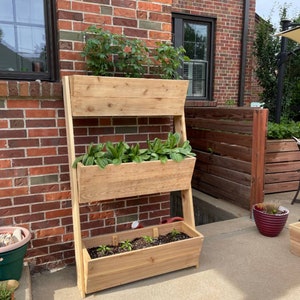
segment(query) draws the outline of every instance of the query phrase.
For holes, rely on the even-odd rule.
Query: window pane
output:
[[[43,0],[15,0],[16,6],[16,21],[19,22],[27,23],[31,24],[44,25]]]
[[[1,0],[0,18],[1,21],[13,21],[13,10],[12,1],[10,0]]]
[[[7,2],[7,6],[2,7],[0,17],[0,71],[34,72],[47,72],[47,64],[45,52],[46,48],[46,33],[45,29],[43,0],[4,0]],[[10,20],[5,16],[11,16]]]
[[[189,62],[184,63],[184,79],[189,80],[188,96],[203,97],[207,97],[207,86],[208,64],[208,59],[207,55],[208,51],[208,29],[207,25],[199,24],[191,22],[184,22],[184,30],[183,45],[186,51],[186,55],[190,58]]]

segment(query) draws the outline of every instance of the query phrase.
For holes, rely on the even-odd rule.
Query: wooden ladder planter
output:
[[[193,266],[199,266],[200,254],[204,237],[195,228],[191,183],[195,162],[195,157],[189,157],[178,163],[170,160],[165,163],[158,161],[153,161],[138,163],[124,163],[120,165],[109,165],[102,169],[97,166],[84,166],[79,163],[77,169],[72,168],[72,164],[75,159],[75,150],[73,118],[78,117],[101,116],[173,116],[175,131],[181,134],[182,141],[186,141],[186,132],[184,114],[184,106],[188,82],[179,80],[169,80],[105,77],[72,75],[63,77],[64,98],[71,184],[73,224],[77,274],[77,284],[83,298],[86,294],[145,278]],[[80,204],[119,198],[153,194],[181,190],[184,221],[168,224],[162,224],[145,228],[94,237],[83,240],[81,235],[80,212]],[[87,249],[104,244],[108,245],[117,240],[122,241],[139,237],[146,235],[154,237],[158,234],[166,234],[174,228],[187,234],[192,238],[166,244],[95,259],[91,259]]]

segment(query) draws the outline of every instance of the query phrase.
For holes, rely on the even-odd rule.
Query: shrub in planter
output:
[[[158,42],[155,49],[149,49],[144,42],[138,39],[127,38],[126,36],[112,33],[111,32],[95,26],[90,26],[85,33],[86,42],[81,56],[86,57],[87,68],[93,75],[102,76],[123,76],[127,77],[140,78],[145,76],[145,74],[156,76],[163,79],[180,79],[178,71],[181,67],[184,60],[190,60],[184,55],[185,51],[183,47],[173,47],[169,42]]]

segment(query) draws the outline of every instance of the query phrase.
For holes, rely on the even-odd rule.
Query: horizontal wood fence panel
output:
[[[244,123],[246,122],[241,122],[235,121],[235,124],[231,121],[223,120],[217,121],[219,120],[213,120],[201,119],[201,118],[194,120],[196,119],[192,119],[189,117],[185,118],[187,119],[190,125],[196,128],[203,128],[209,130],[220,130],[220,128],[225,131],[236,133],[240,133],[249,134],[252,132],[252,127],[250,122]]]
[[[265,184],[280,182],[298,181],[300,178],[300,173],[297,171],[293,171],[295,172],[288,172],[274,173],[266,174],[265,177]]]
[[[298,149],[297,152],[279,152],[275,153],[275,152],[270,153],[266,153],[266,163],[285,162],[296,162],[300,160],[300,152]]]
[[[214,108],[186,107],[187,136],[193,148],[197,155],[197,161],[193,176],[192,183],[193,187],[203,192],[236,204],[244,208],[250,209],[254,203],[263,201],[264,193],[263,189],[264,185],[264,163],[266,144],[266,132],[268,111],[264,109],[242,108],[228,108],[218,107]]]
[[[265,185],[265,192],[266,194],[279,193],[292,191],[296,191],[298,188],[299,181],[291,181],[289,182],[284,182],[268,184]],[[290,200],[292,200],[291,198]]]
[[[265,172],[266,174],[271,173],[284,173],[290,171],[296,171],[300,170],[300,161],[296,162],[292,162],[294,163],[289,162],[277,163],[270,163],[266,164]]]
[[[251,172],[251,163],[249,162],[242,161],[236,160],[230,157],[223,157],[204,152],[194,150],[197,156],[197,163],[200,162],[203,164],[205,164],[219,166],[240,172],[250,174]]]
[[[245,185],[239,184],[231,180],[226,179],[206,173],[202,174],[199,177],[195,176],[192,181],[192,185],[198,190],[205,189],[208,193],[217,198],[220,198],[229,202],[237,205],[246,209],[249,209],[249,202],[244,196],[250,193],[250,187]]]
[[[192,127],[189,131],[189,140],[193,139],[196,143],[198,139],[199,140],[204,140],[223,143],[232,144],[236,145],[250,148],[252,144],[252,140],[251,136],[244,134],[238,134],[230,132],[218,131],[212,131],[214,132],[204,129],[202,130],[201,128],[197,129],[192,129]]]
[[[300,152],[298,147],[296,143],[293,139],[285,139],[283,140],[267,140],[266,155],[265,178],[265,184],[264,188],[266,194],[293,191],[297,190],[300,178],[300,172],[297,171],[300,170]]]

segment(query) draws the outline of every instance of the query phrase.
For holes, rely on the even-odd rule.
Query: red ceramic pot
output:
[[[257,209],[256,205],[254,205],[252,210],[254,219],[257,227],[259,231],[261,234],[269,237],[273,237],[278,236],[284,227],[287,220],[289,214],[289,210],[285,207],[281,207],[281,210],[284,212],[280,214],[269,214],[261,210]]]

